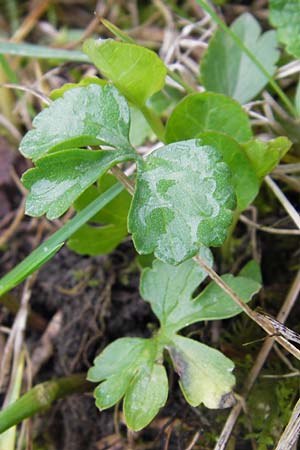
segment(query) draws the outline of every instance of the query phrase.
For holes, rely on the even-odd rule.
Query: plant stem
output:
[[[77,374],[71,376],[45,382],[37,385],[26,393],[19,399],[0,412],[0,433],[2,433],[11,427],[18,424],[23,420],[49,408],[53,402],[74,393],[80,393],[90,391],[95,386],[86,380],[86,374]]]
[[[289,99],[264,66],[248,48],[243,42],[224,22],[211,7],[207,4],[205,0],[196,0],[199,5],[207,12],[223,31],[232,38],[232,39],[244,52],[260,70],[266,77],[274,90],[278,95],[289,111],[296,119],[298,116],[297,110]]]
[[[145,105],[144,106],[140,108],[145,118],[153,131],[161,142],[165,142],[165,129],[163,124],[160,118],[156,115],[154,111],[153,111]]]

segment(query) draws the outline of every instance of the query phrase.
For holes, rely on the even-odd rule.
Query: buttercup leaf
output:
[[[270,8],[269,20],[272,25],[277,28],[278,39],[282,43],[286,45],[286,51],[296,58],[300,58],[300,37],[299,33],[300,11],[300,4],[298,0],[270,0],[269,4]]]
[[[157,54],[150,50],[135,44],[115,41],[111,39],[99,40],[87,39],[83,45],[83,49],[103,75],[113,82],[114,84],[124,96],[134,104],[138,106],[143,106],[148,98],[163,88],[167,71],[164,64]]]
[[[105,143],[120,150],[133,151],[129,141],[130,112],[126,100],[113,86],[109,85],[90,84],[86,86],[67,90],[64,95],[56,100],[35,117],[33,123],[34,129],[27,133],[20,144],[20,151],[25,157],[36,160],[50,151],[66,149],[91,145],[98,145]]]
[[[232,137],[238,142],[245,142],[251,139],[252,135],[249,118],[238,102],[224,95],[211,92],[203,92],[189,95],[179,102],[171,114],[167,123],[166,134],[166,139],[168,143],[187,139],[196,138],[201,133],[209,131],[214,131],[226,134]]]
[[[267,78],[247,55],[232,39],[229,35],[219,28],[213,37],[210,41],[205,55],[201,63],[201,79],[206,89],[212,91],[227,95],[237,100],[243,104],[254,98],[265,86],[268,82]],[[274,75],[276,68],[276,63],[279,57],[279,53],[276,47],[277,43],[276,33],[273,31],[268,31],[262,34],[259,22],[249,13],[245,13],[236,19],[231,26],[231,29],[264,66],[270,75]]]
[[[226,237],[226,231],[232,220],[232,210],[235,206],[235,196],[228,167],[222,160],[221,154],[211,146],[202,146],[198,140],[190,140],[172,144],[158,149],[149,155],[144,162],[139,160],[136,188],[129,215],[128,227],[133,236],[133,241],[138,252],[144,254],[153,253],[160,259],[171,264],[177,264],[194,255],[199,251],[201,245],[207,246],[217,246],[222,244]]]
[[[26,202],[26,213],[32,216],[40,216],[46,213],[49,219],[54,219],[60,216],[69,208],[79,195],[111,167],[116,164],[123,161],[132,159],[132,152],[127,153],[123,151],[95,151],[76,149],[70,149],[45,156],[37,161],[36,167],[27,171],[24,175],[22,180],[25,187],[30,190]]]
[[[190,405],[194,406],[198,406],[202,403],[209,408],[220,408],[222,397],[229,393],[235,383],[235,379],[231,372],[235,366],[232,361],[224,356],[221,352],[193,340],[175,334],[168,348],[175,370],[180,377],[180,386],[185,398]]]

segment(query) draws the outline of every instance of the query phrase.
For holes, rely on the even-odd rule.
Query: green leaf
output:
[[[57,99],[51,105],[36,116],[33,122],[34,129],[27,133],[20,144],[20,151],[24,156],[35,160],[52,150],[58,150],[91,145],[98,145],[105,143],[120,150],[127,150],[132,148],[129,142],[129,135],[130,117],[129,108],[126,101],[112,85],[101,86],[97,84],[91,84],[87,86],[68,90],[64,93],[63,97]]]
[[[228,294],[215,283],[211,282],[194,300],[193,307],[186,315],[186,324],[194,323],[201,320],[215,320],[231,318],[242,312],[241,308],[236,304]],[[260,290],[261,284],[252,279],[239,276],[235,277],[229,273],[221,277],[224,282],[230,286],[233,291],[237,293],[240,298],[246,303],[251,300],[254,294]]]
[[[243,211],[254,199],[258,193],[260,184],[260,182],[253,168],[242,147],[235,140],[224,134],[213,132],[199,134],[199,138],[202,145],[209,145],[217,149],[222,153],[224,161],[227,163],[232,173],[232,179],[237,199],[237,207],[239,211]]]
[[[101,40],[88,39],[83,45],[83,49],[103,75],[114,83],[114,84],[124,96],[134,104],[141,107],[145,104],[146,100],[163,88],[167,71],[165,66],[161,59],[152,51],[138,45],[130,43],[119,42],[111,39]]]
[[[111,407],[125,395],[124,404],[124,411],[127,424],[129,427],[136,431],[146,426],[153,419],[160,409],[166,402],[168,393],[168,382],[165,368],[157,361],[162,359],[162,348],[158,347],[157,342],[153,339],[131,338],[122,338],[115,341],[106,348],[95,360],[94,365],[88,372],[88,379],[91,381],[104,381],[95,390],[96,404],[100,410]]]
[[[201,79],[206,89],[212,91],[227,95],[237,100],[243,104],[251,100],[265,87],[268,82],[266,75],[262,73],[260,69],[238,45],[232,40],[231,36],[226,33],[222,30],[218,29],[213,37],[209,42],[209,45],[201,64]],[[261,34],[261,28],[259,23],[250,13],[245,13],[233,22],[231,29],[264,66],[270,75],[274,74],[276,70],[276,63],[279,57],[279,53],[276,47],[277,45],[276,33],[271,31]]]
[[[133,236],[133,240],[136,248],[139,253],[145,254],[154,252],[155,256],[164,261],[175,265],[195,255],[202,245],[207,246],[220,246],[226,238],[227,229],[232,221],[232,210],[235,206],[235,198],[228,166],[222,161],[221,154],[211,146],[202,146],[198,140],[189,140],[169,145],[156,150],[147,157],[145,161],[139,159],[136,188],[129,215],[128,227]]]
[[[112,166],[120,162],[127,160],[132,159],[132,154],[121,151],[96,151],[76,149],[67,150],[48,155],[38,160],[35,168],[28,170],[24,175],[22,180],[25,187],[30,190],[26,202],[26,213],[32,216],[39,216],[47,212],[48,219],[54,219],[62,215],[83,191],[93,183]]]
[[[108,206],[103,208],[98,214],[91,219],[90,224],[86,224],[75,233],[68,242],[68,247],[80,254],[89,255],[96,255],[108,253],[114,249],[120,243],[121,243],[127,234],[127,217],[131,201],[131,197],[126,190],[121,192]],[[105,174],[99,182],[98,187],[94,186],[90,186],[77,200],[74,205],[76,210],[80,211],[110,187],[116,183],[115,178],[109,174]]]
[[[235,379],[231,372],[234,367],[233,362],[218,351],[203,344],[187,338],[175,335],[171,343],[168,348],[175,370],[180,377],[180,387],[187,402],[194,407],[198,406],[202,403],[209,408],[221,408],[222,398],[230,392],[235,383]]]
[[[299,33],[300,11],[300,4],[299,0],[270,0],[269,5],[270,10],[269,17],[270,23],[277,28],[278,38],[280,42],[286,45],[286,51],[298,59],[300,56],[300,37]]]
[[[257,139],[249,142],[243,145],[243,148],[255,171],[257,176],[261,180],[276,167],[282,157],[287,153],[290,148],[292,144],[286,137],[279,137],[275,139],[267,142],[261,141]]]
[[[164,406],[166,402],[168,394],[168,380],[164,366],[154,361],[145,358],[144,363],[130,384],[128,389],[126,392],[124,402],[124,412],[127,425],[132,429],[137,431],[143,428],[149,424],[157,414],[160,408]]]
[[[81,79],[79,83],[66,83],[59,88],[55,89],[51,91],[50,96],[51,100],[56,100],[64,95],[65,92],[71,89],[88,86],[88,85],[93,84],[97,84],[101,86],[107,85],[107,81],[94,76],[92,77],[88,77]]]
[[[145,268],[142,274],[140,291],[143,298],[150,303],[155,314],[159,319],[164,333],[168,335],[196,322],[210,320],[224,319],[238,315],[242,311],[231,298],[212,281],[195,299],[193,295],[194,291],[206,277],[206,273],[191,259],[175,267],[155,259],[152,268]],[[260,288],[261,283],[251,278],[246,278],[250,273],[258,278],[260,272],[259,267],[249,263],[244,269],[243,276],[234,277],[229,274],[221,276],[223,280],[247,303]],[[212,255],[208,249],[203,248],[200,253],[210,266],[212,266]]]
[[[175,267],[171,265],[158,260],[154,260],[152,267],[144,269],[142,273],[140,285],[140,292],[142,297],[151,304],[151,308],[159,320],[162,328],[173,327],[178,330],[177,324],[183,318],[184,319],[189,306],[192,302],[192,295],[195,290],[204,280],[207,276],[206,272],[197,264],[191,258]],[[200,249],[200,254],[211,267],[213,263],[213,256],[209,249],[204,247]]]
[[[252,135],[249,118],[238,102],[221,94],[209,92],[188,95],[175,107],[167,123],[166,134],[167,143],[198,137],[199,134],[208,131],[215,131],[227,134],[239,142],[245,142],[251,139]]]
[[[239,273],[239,276],[251,279],[255,281],[260,284],[262,284],[262,276],[260,266],[255,260],[250,260],[241,270]]]

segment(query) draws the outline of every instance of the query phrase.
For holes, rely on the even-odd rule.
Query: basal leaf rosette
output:
[[[222,245],[226,237],[227,230],[232,220],[232,211],[235,207],[236,203],[235,195],[229,168],[222,158],[221,153],[210,145],[202,145],[198,139],[192,139],[171,144],[156,150],[144,160],[139,159],[136,188],[129,215],[128,225],[136,248],[139,253],[145,254],[154,252],[155,256],[163,261],[175,265],[193,256],[198,252],[201,245],[208,247]]]

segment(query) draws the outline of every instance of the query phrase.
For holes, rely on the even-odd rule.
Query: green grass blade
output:
[[[19,284],[32,273],[39,268],[55,255],[69,237],[97,213],[123,190],[123,186],[117,183],[96,199],[74,217],[48,239],[44,242],[27,257],[0,280],[0,296]]]
[[[31,58],[48,59],[52,59],[70,61],[86,62],[90,62],[88,56],[84,54],[80,51],[74,50],[68,50],[55,48],[51,48],[46,46],[24,43],[19,44],[8,42],[0,42],[0,54],[7,54],[11,55],[27,57]]]

